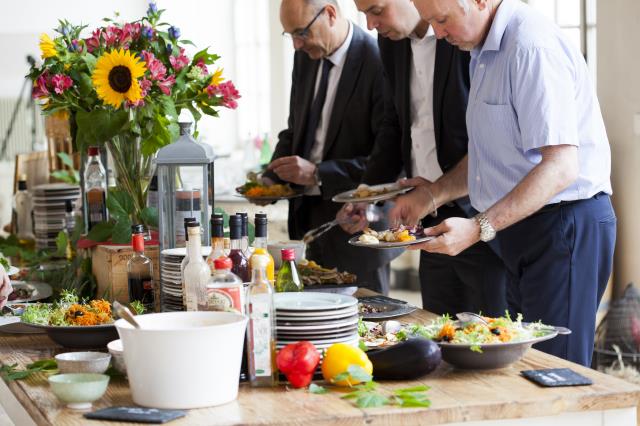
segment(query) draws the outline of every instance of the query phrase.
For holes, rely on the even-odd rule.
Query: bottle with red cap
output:
[[[97,224],[107,220],[106,196],[107,186],[107,179],[105,169],[101,161],[98,147],[93,146],[88,148],[88,157],[84,174],[84,189],[86,201],[86,211],[88,231],[90,230]]]
[[[244,314],[244,289],[242,281],[238,276],[231,272],[233,261],[228,257],[222,256],[213,260],[213,272],[210,280],[206,287],[206,293],[199,295],[198,306],[198,310],[219,311],[236,311]]]
[[[303,284],[298,274],[295,262],[295,250],[286,248],[281,250],[282,260],[282,264],[276,278],[276,292],[297,292],[303,290]]]
[[[150,259],[144,255],[144,229],[143,225],[134,225],[132,228],[132,243],[134,254],[127,264],[128,287],[129,301],[138,301],[142,303],[146,312],[155,312],[155,288],[153,278],[153,265]]]

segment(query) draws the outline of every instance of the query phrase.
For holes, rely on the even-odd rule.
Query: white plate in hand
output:
[[[397,183],[392,183],[382,184],[370,186],[369,185],[368,190],[373,191],[386,191],[383,193],[362,197],[355,196],[357,189],[346,191],[336,195],[332,199],[332,201],[341,203],[354,202],[375,202],[390,199],[414,189],[414,186],[400,187]]]
[[[349,244],[359,247],[363,247],[375,249],[387,249],[407,247],[413,245],[420,244],[431,240],[436,237],[430,236],[421,237],[411,241],[391,242],[381,241],[377,244],[372,244],[363,242],[359,240],[360,235],[357,235],[348,240]]]

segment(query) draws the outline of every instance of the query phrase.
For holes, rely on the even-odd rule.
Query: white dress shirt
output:
[[[430,181],[434,181],[443,174],[438,162],[434,126],[433,95],[433,85],[436,49],[436,36],[430,25],[423,39],[411,34],[412,64],[410,75],[410,94],[411,132],[412,148],[411,153],[412,173],[414,177],[420,176]]]
[[[333,65],[329,73],[326,96],[318,126],[316,130],[315,139],[309,155],[309,161],[316,164],[322,161],[326,137],[336,95],[337,88],[346,59],[348,50],[353,36],[353,24],[349,21],[349,28],[347,36],[342,45],[332,54],[324,59],[331,61]],[[321,62],[316,75],[316,80],[314,92],[314,100],[320,83],[322,63]],[[319,195],[321,190],[315,185],[307,190],[307,195]]]

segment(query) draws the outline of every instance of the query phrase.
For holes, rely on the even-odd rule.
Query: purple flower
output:
[[[149,5],[147,12],[147,15],[151,15],[156,14],[158,10],[156,5],[155,2],[150,2]]]
[[[154,35],[154,30],[153,28],[149,26],[145,26],[142,30],[142,34],[145,38],[150,39],[152,39]]]
[[[79,52],[83,49],[82,48],[79,44],[78,40],[77,39],[73,39],[70,44],[68,48],[69,51],[72,52]]]
[[[178,39],[180,37],[181,33],[179,28],[177,27],[171,26],[168,30],[168,34],[171,39],[174,40]]]
[[[169,56],[172,52],[173,47],[172,47],[171,43],[167,43],[166,48],[167,54],[169,54]]]

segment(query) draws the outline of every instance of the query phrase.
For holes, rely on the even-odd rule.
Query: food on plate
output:
[[[286,197],[295,195],[295,191],[287,184],[276,184],[268,186],[259,183],[255,181],[249,181],[242,186],[237,188],[237,192],[238,192],[248,198],[273,198]]]
[[[297,264],[298,272],[302,279],[304,286],[311,286],[321,284],[352,284],[356,282],[357,276],[348,272],[339,272],[336,268],[330,269],[322,267],[312,260],[303,260]]]
[[[418,225],[410,227],[403,225],[383,231],[376,231],[369,228],[365,228],[364,233],[357,239],[364,244],[378,244],[381,242],[388,243],[392,243],[414,241],[418,238],[424,237],[424,230],[422,226]]]
[[[425,375],[435,370],[442,360],[441,350],[435,342],[421,337],[414,337],[378,351],[372,351],[368,352],[368,356],[373,365],[374,378],[378,379],[401,380],[414,379]]]
[[[1,252],[0,254],[0,266],[1,266],[7,271],[9,270],[11,266],[9,261]]]
[[[284,373],[290,384],[295,388],[302,388],[307,386],[311,383],[315,371],[320,361],[320,354],[314,345],[308,341],[302,341],[287,345],[278,352],[276,359],[278,370]]]
[[[343,379],[337,379],[338,376],[343,376],[343,372],[347,374],[350,366],[354,365],[361,368],[369,375],[373,373],[373,366],[366,353],[360,349],[345,343],[335,343],[328,348],[325,352],[321,368],[323,376],[326,381],[339,386],[352,386],[360,383],[361,381],[349,374]]]
[[[362,314],[367,314],[384,312],[386,307],[382,306],[373,305],[366,303],[361,303],[363,302],[359,303],[359,312]]]
[[[487,324],[479,322],[471,322],[463,323],[453,319],[447,315],[442,316],[425,325],[417,324],[403,324],[399,331],[392,333],[385,333],[382,326],[378,326],[365,322],[366,327],[359,327],[361,339],[368,347],[383,347],[390,346],[414,336],[423,337],[441,343],[470,345],[472,351],[481,352],[480,345],[511,343],[529,340],[549,334],[553,328],[540,322],[525,323],[521,320],[523,315],[519,314],[514,321],[509,315],[495,318],[489,317],[483,317]]]
[[[31,297],[35,291],[35,288],[29,287],[21,287],[19,288],[15,288],[13,292],[8,296],[8,300],[10,301],[19,300],[25,300],[31,298]]]
[[[362,198],[380,195],[390,192],[390,187],[384,187],[380,189],[373,189],[365,184],[360,184],[352,194],[352,198]]]
[[[112,315],[111,304],[107,301],[102,299],[87,301],[80,301],[77,295],[73,292],[63,291],[60,300],[51,304],[36,303],[26,307],[22,315],[22,322],[39,325],[64,326],[93,326],[113,323],[114,319]],[[140,303],[132,301],[131,305],[138,314],[142,313],[143,309]]]

